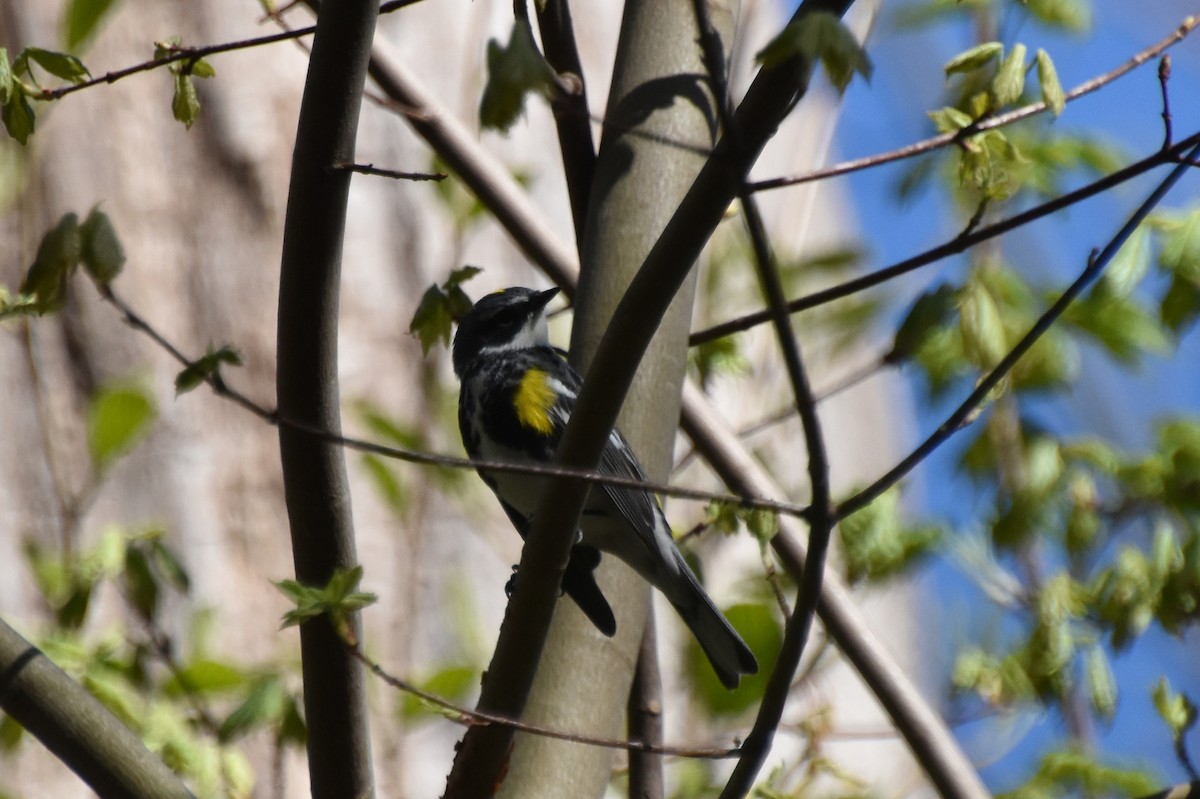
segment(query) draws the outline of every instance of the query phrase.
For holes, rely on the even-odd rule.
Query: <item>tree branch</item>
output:
[[[6,623],[0,619],[0,708],[26,729],[101,796],[117,799],[192,799],[192,794],[160,758],[149,751],[137,736],[79,684]]]
[[[1045,112],[1048,108],[1044,102],[1035,102],[1009,112],[982,120],[961,130],[932,137],[894,150],[844,162],[795,176],[776,178],[748,184],[748,191],[755,192],[771,190],[830,178],[906,159],[961,142],[976,134],[1009,125]],[[1140,52],[1115,69],[1085,81],[1064,94],[1064,100],[1069,102],[1096,91],[1137,68],[1186,38],[1200,23],[1200,16],[1188,16],[1169,36]]]
[[[551,108],[554,115],[578,247],[583,243],[583,233],[596,165],[596,153],[592,134],[587,91],[582,64],[575,39],[568,0],[548,0],[534,3],[546,59],[560,78],[551,102]],[[516,0],[523,5],[525,0]]]
[[[1010,372],[1017,362],[1062,315],[1068,307],[1096,279],[1136,228],[1162,200],[1170,189],[1191,167],[1186,161],[1200,156],[1200,144],[1193,142],[1192,148],[1185,158],[1185,163],[1178,164],[1138,208],[1102,250],[1089,256],[1087,265],[1078,277],[996,366],[981,379],[974,390],[924,442],[892,469],[869,486],[838,505],[835,516],[840,520],[863,508],[898,482],[930,454],[970,421],[986,401],[988,396]]]
[[[378,7],[372,0],[325,3],[318,17],[297,130],[284,232],[278,318],[277,375],[279,415],[335,433],[341,431],[337,372],[337,334],[341,253],[351,173],[335,165],[353,162],[358,119]],[[364,678],[360,664],[343,648],[333,627],[324,616],[301,625],[300,634],[310,782],[313,796],[322,799],[371,797],[373,785]],[[336,569],[358,565],[344,458],[342,448],[282,426],[279,433],[285,492],[297,580],[308,585],[325,585]],[[350,622],[360,635],[356,613]]]
[[[923,698],[905,672],[871,630],[841,579],[831,572],[825,576],[817,611],[826,631],[875,696],[941,796],[959,799],[990,799],[990,795],[947,726]],[[760,462],[747,451],[734,432],[696,386],[688,384],[683,395],[683,428],[696,448],[726,485],[749,496],[780,496],[783,492]],[[779,530],[770,543],[788,573],[799,583],[802,579],[807,554],[802,541],[806,532],[795,519],[786,517],[779,519]]]

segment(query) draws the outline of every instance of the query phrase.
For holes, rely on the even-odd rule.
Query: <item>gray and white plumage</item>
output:
[[[460,380],[459,421],[465,447],[470,457],[489,461],[551,464],[581,386],[581,376],[549,345],[544,309],[557,290],[538,292],[524,288],[512,288],[483,297],[460,321],[453,348],[454,369]],[[563,579],[563,589],[604,634],[613,635],[616,621],[592,574],[602,551],[620,558],[665,595],[695,636],[724,686],[736,688],[740,675],[758,672],[754,655],[709,598],[677,548],[661,507],[648,491],[599,484],[590,490],[581,519],[579,536]],[[479,470],[522,535],[536,511],[546,479],[535,475]],[[614,429],[597,468],[600,472],[643,482],[648,479],[624,437]]]

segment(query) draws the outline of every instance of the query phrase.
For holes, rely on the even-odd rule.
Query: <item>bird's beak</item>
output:
[[[556,296],[560,293],[560,288],[555,287],[536,294],[530,301],[531,305],[538,309],[542,309]]]

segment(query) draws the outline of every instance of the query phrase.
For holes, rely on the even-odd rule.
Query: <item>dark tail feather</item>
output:
[[[601,555],[595,548],[577,545],[572,548],[569,561],[563,576],[562,585],[563,590],[576,604],[597,629],[607,637],[612,637],[616,631],[616,621],[610,606],[595,580],[594,569],[599,565]]]
[[[677,554],[680,574],[674,579],[671,592],[664,592],[691,631],[710,662],[722,684],[730,690],[737,688],[741,674],[757,674],[758,665],[753,653],[713,603],[681,556]]]

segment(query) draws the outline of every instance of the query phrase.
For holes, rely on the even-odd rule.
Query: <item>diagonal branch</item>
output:
[[[1104,192],[1164,164],[1178,163],[1186,151],[1200,141],[1200,131],[1171,146],[1076,190],[992,224],[965,231],[947,242],[874,272],[787,302],[788,312],[795,313],[840,299],[881,284],[952,255],[963,252],[983,242],[1006,233]],[[764,310],[739,317],[692,334],[688,342],[694,346],[750,329],[770,320],[770,311]]]
[[[6,623],[0,619],[0,708],[27,730],[101,796],[134,799],[192,799],[192,794],[160,758],[149,751],[138,737],[85,689]]]
[[[777,178],[750,183],[747,188],[751,192],[771,190],[835,177],[902,160],[962,142],[976,134],[1003,127],[1048,111],[1047,104],[1039,101],[983,120],[960,130],[939,135],[886,152],[851,160],[795,176]],[[1200,24],[1200,16],[1188,16],[1169,36],[1136,54],[1115,69],[1085,81],[1064,94],[1064,101],[1070,102],[1102,88],[1151,60],[1183,40]]]
[[[974,390],[924,442],[892,469],[869,486],[838,505],[835,517],[840,520],[865,507],[899,481],[974,417],[990,395],[1005,378],[1018,361],[1063,314],[1071,303],[1092,284],[1141,222],[1148,216],[1180,178],[1192,167],[1188,162],[1200,155],[1200,144],[1193,144],[1192,149],[1135,211],[1101,251],[1090,256],[1087,265],[1078,277],[997,365],[981,379]]]

